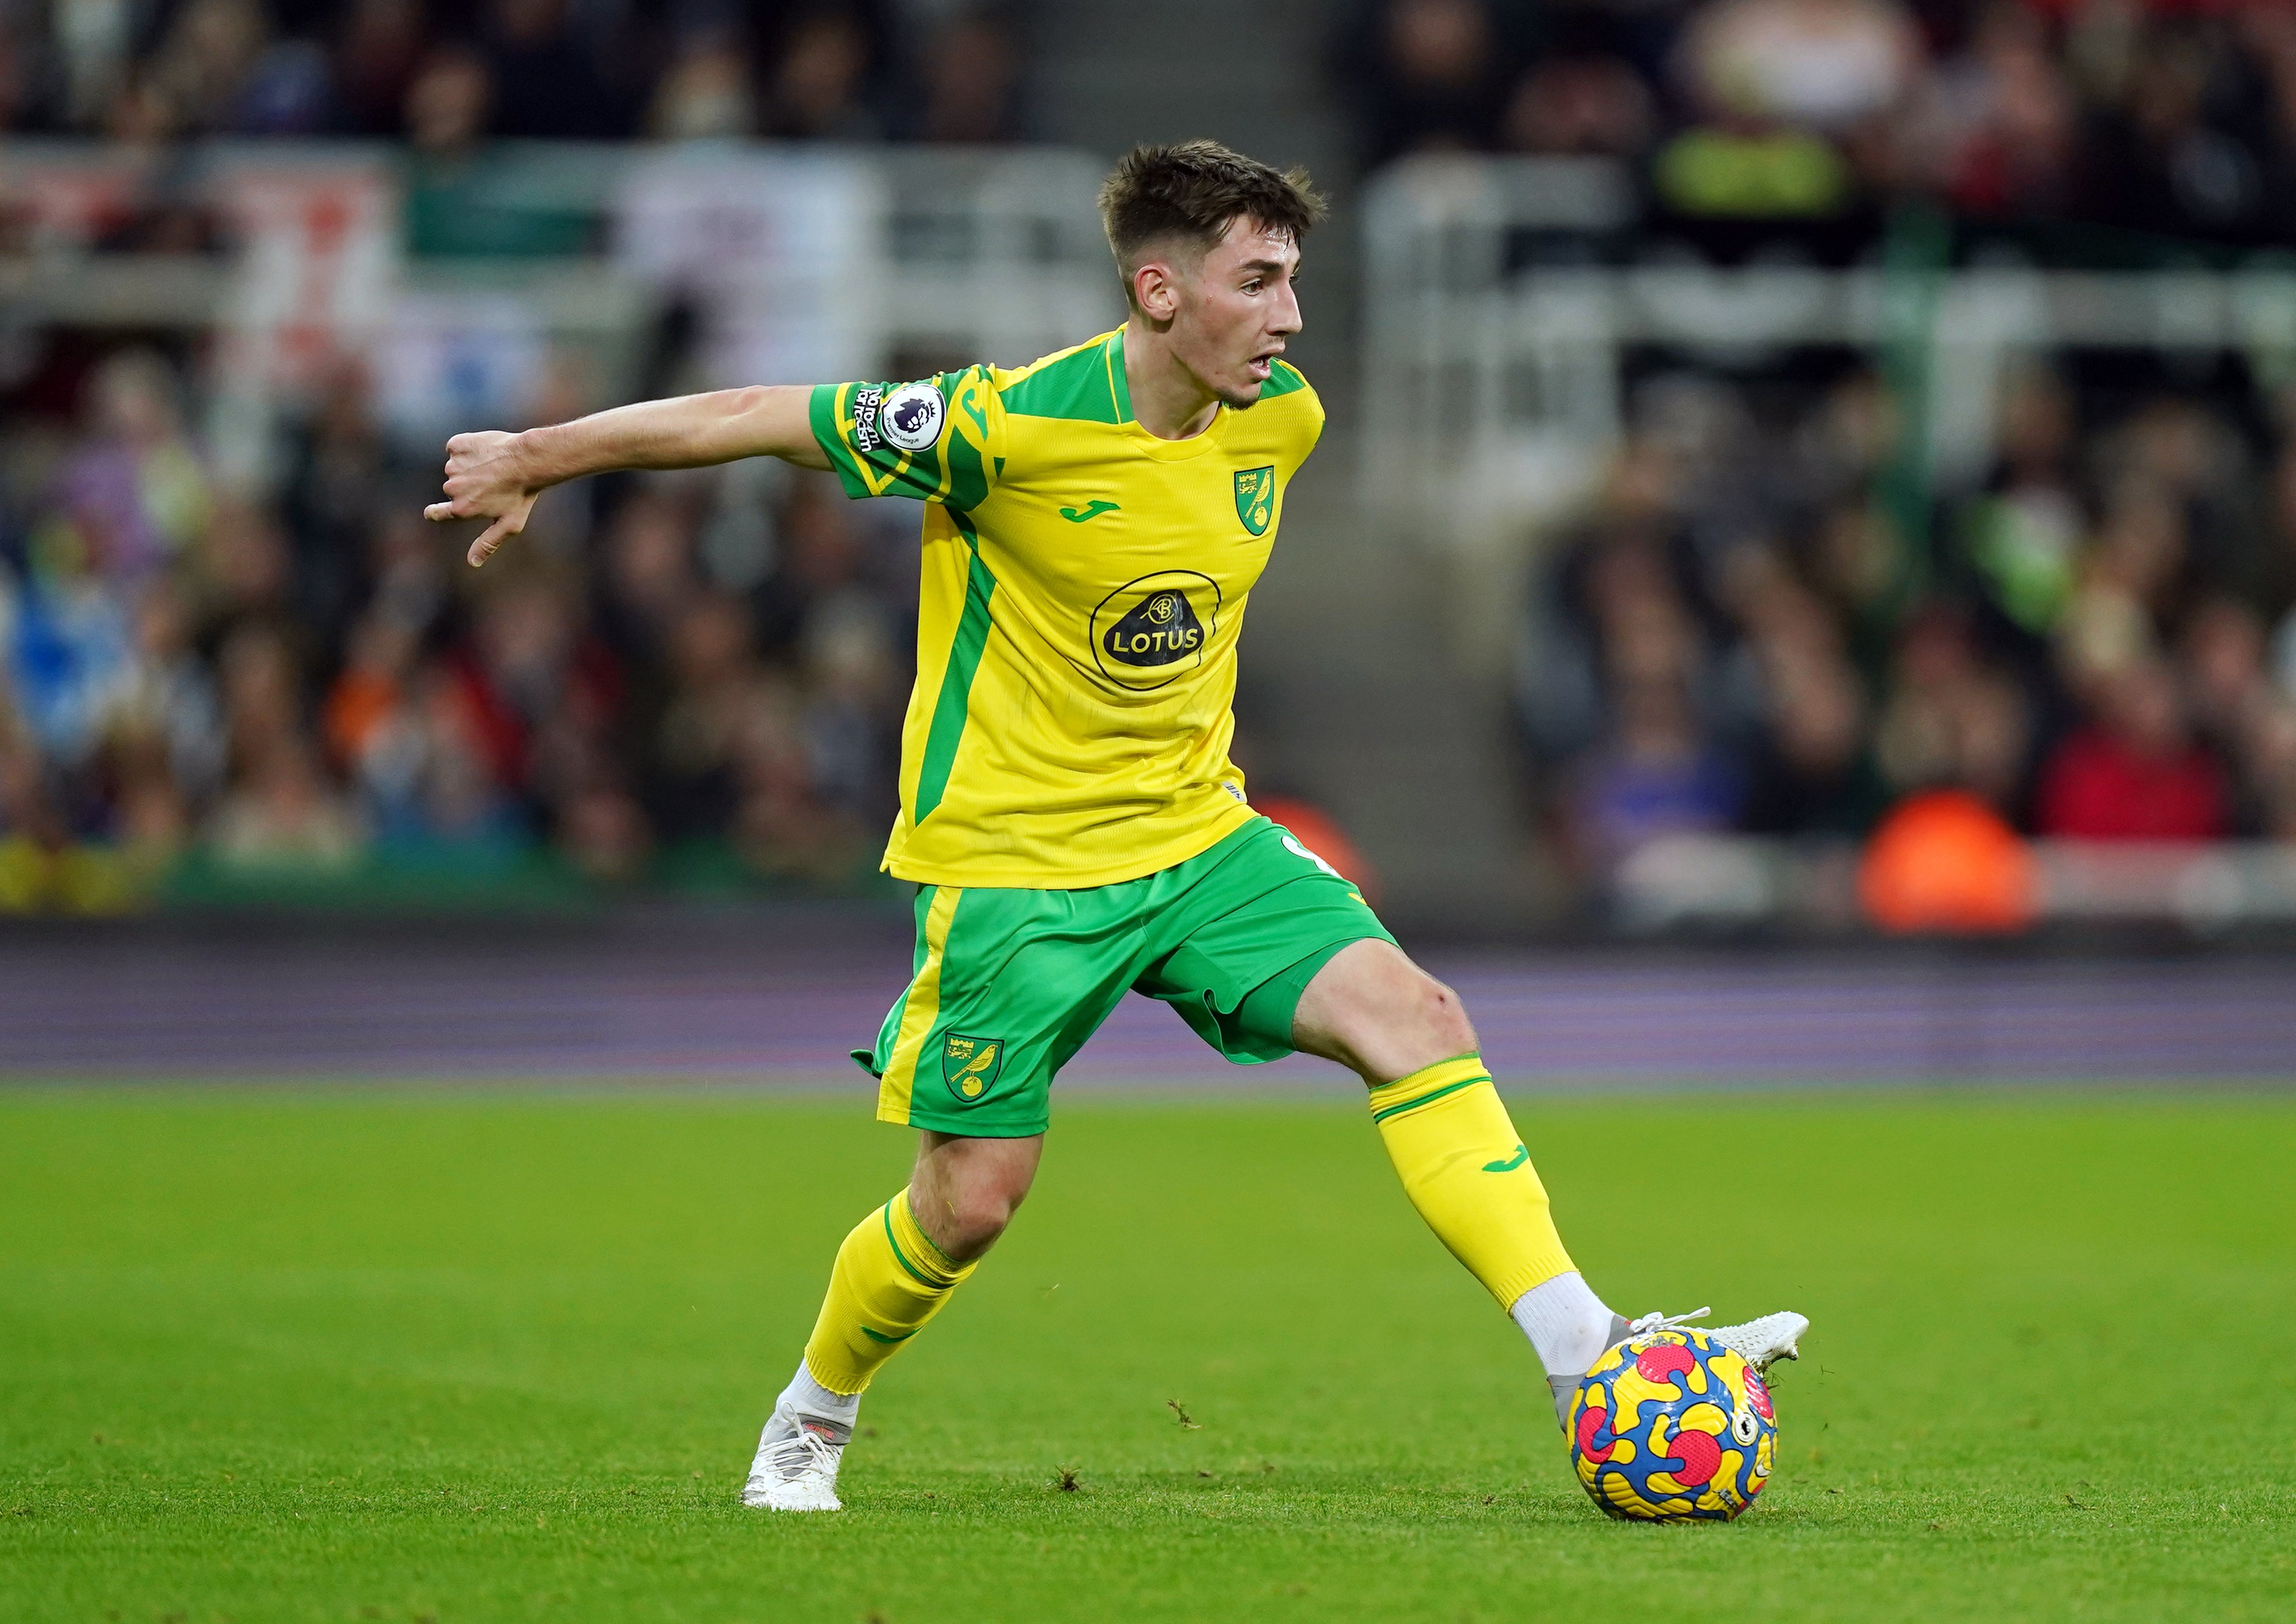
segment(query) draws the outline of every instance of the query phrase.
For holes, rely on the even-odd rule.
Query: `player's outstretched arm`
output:
[[[568,422],[515,433],[487,430],[459,434],[448,440],[443,501],[427,506],[424,515],[434,522],[480,518],[489,522],[467,554],[472,567],[482,565],[508,537],[521,533],[538,495],[554,484],[586,475],[618,470],[692,468],[772,455],[809,469],[826,470],[831,464],[812,437],[808,416],[811,390],[805,386],[758,386],[622,406]]]

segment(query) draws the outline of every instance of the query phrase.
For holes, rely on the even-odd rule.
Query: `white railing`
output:
[[[1881,269],[1511,267],[1512,243],[1528,233],[1607,232],[1629,223],[1634,203],[1624,173],[1603,161],[1447,158],[1409,160],[1376,175],[1366,188],[1365,495],[1398,523],[1458,534],[1494,513],[1538,513],[1568,503],[1600,469],[1622,425],[1622,353],[1632,345],[1668,345],[1734,363],[1791,345],[1877,346],[1908,334],[1928,349],[1928,442],[1933,472],[1942,480],[1974,472],[1992,444],[2001,377],[2021,351],[2092,346],[2246,351],[2264,379],[2296,378],[2296,263],[2264,261],[2241,271],[2046,272],[2018,267],[1972,269],[1927,278],[1895,278]]]
[[[404,224],[410,171],[402,148],[362,143],[214,143],[164,162],[92,142],[0,140],[0,302],[10,324],[214,329],[220,338],[208,386],[211,435],[226,471],[256,472],[274,410],[346,352],[367,356],[383,373],[386,396],[457,410],[532,372],[553,349],[582,351],[605,393],[627,389],[651,321],[676,299],[701,309],[709,381],[796,381],[880,374],[898,364],[1029,360],[1120,320],[1120,294],[1095,217],[1099,161],[1070,151],[795,147],[753,144],[684,147],[505,143],[472,160],[479,209],[538,209],[596,221],[580,252],[494,258],[410,255]],[[232,245],[227,254],[99,251],[119,223],[164,201],[220,222]]]
[[[2262,841],[2124,843],[2040,839],[2030,843],[2033,922],[2044,925],[2168,925],[2206,935],[2245,928],[2296,926],[2296,851],[2284,843]],[[1660,837],[1632,853],[1614,877],[1612,900],[1618,923],[1633,931],[1779,924],[1845,931],[1862,926],[1866,917],[1857,894],[1859,849],[1847,841],[1796,842],[1750,836],[1686,834]]]

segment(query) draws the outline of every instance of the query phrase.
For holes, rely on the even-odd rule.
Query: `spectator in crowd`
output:
[[[421,0],[353,0],[346,11],[336,38],[334,77],[338,125],[345,134],[368,136],[399,134],[407,95],[425,55],[427,38],[424,12]]]
[[[1874,823],[1887,798],[1871,754],[1869,705],[1863,681],[1849,660],[1841,626],[1824,604],[1769,546],[1746,547],[1733,560],[1729,597],[1757,670],[1760,695],[1759,722],[1747,756],[1748,788],[1740,825],[1749,833],[1765,835],[1856,837]]]
[[[64,0],[0,9],[0,129],[100,132],[122,144],[159,148],[186,135],[406,135],[430,154],[473,150],[483,138],[612,140],[642,133],[676,140],[770,134],[785,138],[877,139],[889,134],[964,143],[1010,140],[1019,127],[1017,44],[999,6],[937,5],[897,30],[883,0],[810,0],[804,4],[732,3],[668,8],[617,0],[493,0],[461,6],[426,5],[420,0],[170,0],[156,4]],[[913,87],[896,98],[891,79],[896,37],[914,38]]]
[[[1729,478],[1701,478],[1693,422],[1726,425],[1754,395],[1720,373],[1646,381],[1595,513],[1547,557],[1532,606],[1519,705],[1540,802],[1597,889],[1638,846],[1662,834],[1729,830],[1806,841],[1862,841],[1890,808],[1940,790],[1987,806],[2026,833],[2079,841],[2285,839],[2296,829],[2296,700],[2273,617],[2296,615],[2296,424],[2271,398],[2242,402],[2221,387],[2191,381],[2085,390],[2079,373],[2035,364],[2003,380],[1995,463],[1965,497],[1941,501],[1935,534],[1902,534],[1876,504],[1897,458],[1897,414],[1870,373],[1767,390],[1794,406],[1765,431],[1715,433]]]
[[[2001,0],[1985,8],[1968,49],[1946,61],[1914,108],[1906,133],[1908,176],[1923,180],[1962,213],[1981,219],[2061,213],[2067,203],[2079,134],[2075,93],[2051,44],[2048,25],[2039,12],[2016,0]]]
[[[2061,378],[2043,368],[2028,368],[2012,378],[2005,390],[1997,462],[1982,493],[1966,506],[1960,519],[1963,551],[1990,606],[2011,624],[2035,639],[2052,635],[2071,594],[2085,525],[2072,462],[2077,433],[2072,397]]]
[[[562,503],[558,541],[523,552],[521,568],[475,583],[398,484],[400,456],[376,422],[365,368],[332,373],[287,439],[283,501],[215,491],[176,402],[181,379],[157,353],[128,349],[92,366],[78,424],[42,455],[53,474],[26,480],[5,462],[25,516],[1,528],[0,603],[0,907],[118,906],[193,856],[234,874],[347,874],[372,863],[485,870],[554,849],[571,873],[617,884],[712,851],[703,869],[788,882],[841,885],[867,872],[891,807],[912,607],[913,534],[890,539],[819,477],[767,481],[676,475],[611,488],[598,510]]]
[[[1657,160],[1656,182],[1660,198],[1683,215],[1813,218],[1841,213],[1851,203],[1860,162],[1873,180],[1890,180],[1889,125],[1910,100],[1924,67],[1922,43],[1909,19],[1891,0],[1724,0],[1700,12],[1679,43],[1676,69],[1697,119],[1671,140]]]
[[[1941,787],[1969,791],[2003,812],[2017,812],[2030,768],[2034,727],[2030,699],[2012,675],[1981,655],[1966,617],[1950,605],[1931,602],[1913,614],[1898,636],[1887,705],[1876,721],[1875,749],[1883,783],[1894,797]]]
[[[683,141],[742,138],[756,134],[759,121],[758,101],[747,56],[731,29],[712,27],[690,31],[678,44],[673,60],[655,88],[646,122],[648,134],[659,139]]]
[[[566,0],[494,0],[489,9],[485,65],[493,87],[491,131],[500,136],[530,138],[609,139],[627,133],[622,114],[588,45],[574,28]]]
[[[1948,5],[1894,0],[1699,0],[1687,4],[1496,7],[1474,0],[1380,0],[1353,11],[1341,36],[1337,71],[1370,163],[1425,150],[1508,150],[1543,154],[1606,154],[1634,161],[1677,237],[1733,258],[1768,245],[1854,259],[1877,235],[1886,205],[1927,195],[1977,227],[2021,233],[2041,226],[2040,250],[2057,252],[2059,224],[2122,233],[2107,252],[2162,255],[2181,241],[2239,247],[2296,242],[2296,8],[2280,4],[2146,5],[2070,0],[1987,0]]]
[[[872,103],[871,83],[876,69],[873,43],[858,18],[848,10],[832,8],[806,11],[790,27],[769,77],[765,99],[764,132],[782,138],[873,139],[885,134],[883,120]]]
[[[1494,140],[1507,89],[1505,54],[1501,51],[1497,22],[1484,0],[1379,0],[1351,22],[1341,43],[1340,64],[1357,97],[1365,159],[1373,164],[1405,153],[1486,149]]]
[[[2174,674],[2165,660],[2148,655],[2130,661],[2095,682],[2089,718],[2061,744],[2042,770],[2035,824],[2043,834],[2087,840],[2203,841],[2229,833],[2229,787],[2219,761],[2191,737]]]
[[[969,10],[949,18],[929,32],[917,65],[923,87],[923,105],[915,133],[924,141],[945,144],[981,144],[1010,143],[1021,135],[1018,100],[1020,53],[1011,30],[997,15]]]
[[[1618,55],[1600,51],[1574,51],[1547,55],[1527,70],[1508,97],[1500,127],[1501,144],[1513,151],[1542,155],[1595,155],[1636,159],[1648,149],[1659,128],[1659,103],[1644,78]]]

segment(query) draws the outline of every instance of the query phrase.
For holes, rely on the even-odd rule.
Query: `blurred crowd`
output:
[[[0,908],[124,906],[194,858],[212,873],[342,875],[380,861],[455,876],[540,862],[607,882],[684,873],[698,880],[842,883],[871,873],[890,809],[914,625],[914,506],[848,503],[831,479],[764,462],[693,473],[592,480],[545,496],[528,534],[481,573],[460,562],[468,537],[421,518],[439,478],[435,448],[400,448],[378,426],[365,375],[346,367],[296,430],[289,474],[275,494],[255,497],[217,488],[185,424],[185,377],[158,350],[130,347],[74,360],[64,347],[29,396],[78,402],[74,413],[20,413],[0,441]],[[554,421],[590,406],[561,375],[530,415]]]
[[[1905,500],[1905,439],[1888,390],[1865,369],[1763,387],[1701,371],[1658,373],[1638,387],[1635,428],[1592,514],[1559,542],[1538,589],[1517,701],[1551,826],[1578,873],[1596,879],[1656,835],[1711,831],[1835,840],[1864,836],[1889,808],[1922,791],[1965,791],[2030,833],[2091,841],[2296,840],[2296,416],[2235,390],[2067,362],[2028,366],[2004,390],[1994,467],[1966,489]]]
[[[1015,39],[1000,10],[968,0],[54,0],[0,7],[0,131],[102,135],[140,145],[194,135],[404,135],[433,151],[486,136],[582,139],[743,137],[998,142],[1017,136]]]
[[[1795,238],[1819,255],[1861,252],[1881,209],[1908,198],[1932,198],[1965,222],[2082,228],[2082,252],[2140,251],[2155,236],[2239,247],[2296,242],[2296,8],[2277,0],[1372,0],[1343,35],[1340,65],[1369,164],[1418,152],[1475,151],[1608,155],[1633,163],[1658,219],[1689,234],[1744,252]]]

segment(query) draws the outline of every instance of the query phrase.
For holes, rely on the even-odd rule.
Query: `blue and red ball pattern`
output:
[[[1570,1449],[1578,1480],[1597,1505],[1615,1518],[1647,1521],[1731,1520],[1744,1512],[1761,1491],[1775,1463],[1776,1432],[1771,1398],[1761,1376],[1737,1353],[1695,1330],[1668,1330],[1634,1338],[1608,1351],[1582,1379],[1570,1411]]]

